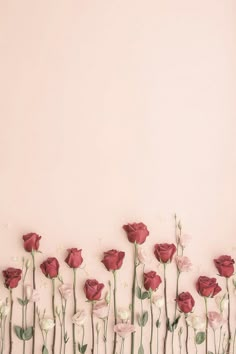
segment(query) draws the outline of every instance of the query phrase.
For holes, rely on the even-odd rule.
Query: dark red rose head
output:
[[[98,282],[97,280],[93,279],[87,279],[84,286],[84,290],[86,298],[90,301],[95,301],[100,300],[101,296],[102,289],[104,288],[104,284]]]
[[[129,242],[133,243],[142,244],[145,242],[146,238],[149,234],[149,232],[146,225],[142,223],[135,223],[131,224],[128,224],[123,226],[123,229],[126,231]]]
[[[125,257],[125,252],[119,251],[112,249],[112,250],[105,252],[104,253],[104,257],[102,261],[101,261],[105,266],[108,271],[112,271],[120,269],[123,263],[124,255]]]
[[[157,275],[155,271],[149,271],[151,272],[144,273],[144,287],[147,291],[152,290],[152,291],[156,291],[159,286],[160,285],[162,281],[159,275]]]
[[[154,252],[155,256],[159,262],[164,263],[169,263],[172,261],[173,255],[174,255],[176,251],[176,246],[173,244],[169,244],[165,243],[163,244],[156,244],[154,247]]]
[[[41,264],[40,267],[42,271],[45,276],[52,279],[57,277],[58,276],[59,268],[59,263],[57,259],[53,257],[50,257]]]
[[[65,260],[65,262],[70,266],[68,267],[74,268],[78,268],[82,264],[83,260],[81,253],[82,252],[81,248],[79,251],[77,248],[72,248],[67,250],[68,252],[68,254]]]
[[[179,294],[176,300],[176,301],[181,312],[186,313],[187,313],[191,312],[195,304],[195,302],[192,296],[189,292],[181,292],[183,293]]]
[[[234,272],[234,259],[230,258],[232,257],[227,255],[223,255],[218,258],[219,259],[214,259],[214,262],[217,269],[220,275],[224,277],[228,278],[232,276]]]
[[[222,289],[221,288],[216,281],[216,278],[211,278],[204,276],[200,276],[197,281],[196,286],[197,291],[201,296],[206,297],[213,297],[219,293]]]
[[[35,233],[29,233],[25,235],[23,235],[24,247],[27,252],[37,251],[39,248],[39,242],[41,238],[42,237]]]
[[[19,282],[21,279],[22,270],[20,269],[12,268],[8,268],[2,272],[3,274],[5,287],[9,289],[12,289],[17,287]]]

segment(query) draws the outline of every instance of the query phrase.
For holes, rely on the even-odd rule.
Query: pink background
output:
[[[0,140],[1,167],[0,180],[0,226],[2,245],[0,261],[1,269],[9,265],[18,266],[24,253],[21,243],[21,234],[34,231],[42,235],[41,249],[44,254],[37,257],[38,263],[49,255],[54,255],[62,262],[67,247],[82,247],[86,266],[80,273],[80,287],[88,276],[107,283],[109,276],[100,262],[102,252],[111,248],[117,248],[126,251],[126,259],[119,277],[119,306],[129,306],[132,262],[132,249],[121,228],[124,223],[140,220],[147,224],[150,231],[147,247],[151,250],[155,242],[174,241],[173,214],[177,213],[183,222],[184,230],[192,235],[191,243],[186,252],[194,264],[193,273],[181,276],[181,290],[191,290],[198,303],[199,311],[203,310],[203,301],[194,290],[195,279],[201,274],[215,275],[212,258],[225,253],[235,256],[236,202],[236,147],[235,140],[236,40],[235,1],[210,0],[126,1],[105,0],[93,1],[1,1],[0,2],[0,43],[1,49],[0,82],[0,115],[1,119]],[[50,283],[39,272],[38,284],[42,299],[39,306],[43,307],[50,303]],[[72,276],[63,263],[62,272],[66,281],[71,281]],[[84,308],[84,297],[81,291],[78,305]],[[8,293],[1,285],[1,298]],[[157,262],[153,261],[152,268],[157,269]],[[168,272],[176,274],[171,265]],[[174,290],[173,285],[170,290],[170,298]],[[146,328],[147,340],[150,332]],[[15,345],[20,343],[14,338]]]

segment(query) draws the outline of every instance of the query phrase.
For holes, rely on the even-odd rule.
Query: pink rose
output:
[[[225,322],[223,318],[222,314],[219,313],[214,311],[210,311],[212,312],[208,312],[208,319],[210,327],[214,330],[215,330],[221,327],[224,323]]]
[[[124,225],[123,228],[126,231],[129,242],[133,243],[142,244],[146,241],[146,238],[149,234],[149,232],[146,225],[141,222],[139,223],[135,223]]]
[[[179,271],[180,272],[187,272],[191,270],[192,264],[189,258],[185,256],[176,256],[175,261],[176,259],[176,264]]]
[[[114,326],[114,330],[120,337],[124,339],[130,334],[134,332],[135,332],[135,326],[128,322],[126,323],[119,323]]]
[[[95,304],[93,308],[93,313],[96,317],[100,319],[104,319],[108,317],[108,313],[109,307],[106,301],[102,300],[104,301],[100,301]]]
[[[67,300],[72,296],[73,288],[71,284],[63,284],[59,287],[59,291],[62,297],[66,300]]]

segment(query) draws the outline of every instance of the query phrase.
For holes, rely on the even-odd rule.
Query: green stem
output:
[[[97,329],[97,338],[95,339],[97,339],[96,343],[97,349],[97,354],[99,354],[99,332]]]
[[[165,263],[163,264],[164,268],[164,292],[165,308],[166,325],[165,331],[164,344],[164,354],[168,353],[167,352],[167,345],[168,329],[167,322],[169,319],[168,315],[167,300],[167,289],[166,272],[166,265]]]
[[[161,311],[161,307],[159,310],[158,322],[157,331],[157,354],[159,353],[159,333],[160,321]]]
[[[65,338],[66,334],[66,323],[65,325],[66,312],[67,300],[65,300],[65,302],[62,312],[63,310],[63,330],[64,346],[64,354],[66,353],[66,342]]]
[[[226,286],[228,297],[228,313],[227,320],[228,336],[228,341],[226,353],[229,354],[230,352],[231,336],[230,318],[230,300],[229,283],[229,278],[226,278]]]
[[[179,281],[180,273],[177,266],[176,265],[177,269],[177,275],[176,288],[176,292],[175,297],[177,300],[177,298],[179,294]],[[172,354],[174,354],[174,340],[175,330],[173,330],[172,335]],[[177,301],[175,301],[175,306],[174,317],[174,321],[176,320],[177,308]]]
[[[216,341],[216,335],[215,330],[213,330],[214,340],[214,348],[215,354],[217,354]]]
[[[84,345],[84,341],[85,333],[84,325],[82,325],[82,347]]]
[[[207,301],[207,297],[204,297],[205,304],[206,318],[206,325],[205,329],[206,333],[205,346],[205,354],[208,354],[208,310]]]
[[[113,292],[114,308],[114,318],[115,326],[117,323],[117,303],[116,298],[117,282],[117,275],[116,271],[113,271],[114,285]],[[117,334],[114,330],[113,350],[113,354],[116,354],[117,336]]]
[[[107,354],[107,326],[106,322],[107,324],[107,319],[103,319],[104,331],[104,346],[105,354]]]
[[[124,354],[124,338],[122,338],[121,347],[120,354]]]
[[[132,293],[132,303],[131,320],[131,324],[134,324],[135,314],[135,295],[136,285],[137,271],[136,267],[137,267],[136,261],[137,263],[137,245],[135,241],[134,246],[134,265],[133,276]],[[131,335],[131,354],[134,354],[135,336],[135,332],[132,332]]]
[[[73,291],[74,307],[74,315],[76,314],[77,310],[77,306],[76,289],[76,270],[78,269],[74,268],[73,269]],[[73,340],[73,354],[76,354],[76,339],[75,328],[75,324],[72,324]]]
[[[187,321],[187,314],[185,317],[186,332],[186,338],[185,342],[186,354],[188,354],[188,343],[189,329]]]
[[[153,336],[153,321],[154,323],[153,314],[153,309],[151,297],[150,295],[150,306],[151,322],[151,326],[150,341],[150,354],[152,354],[152,350]]]
[[[36,304],[34,301],[33,306],[33,327],[32,344],[32,354],[36,353],[35,352],[35,337],[36,319]],[[36,271],[35,260],[34,251],[31,252],[33,267],[33,289],[36,290],[36,274],[35,276]]]
[[[55,278],[53,278],[52,281],[52,306],[53,320],[55,325],[54,326],[53,331],[53,335],[52,350],[52,354],[56,353],[55,352],[56,335],[56,320],[55,303]]]
[[[220,330],[219,341],[218,350],[218,354],[220,354],[221,338],[222,336],[222,327],[221,325]]]
[[[233,354],[235,354],[235,347],[236,333],[236,328],[234,332],[233,343]]]
[[[9,328],[9,354],[12,354],[13,341],[12,338],[12,324],[13,308],[13,302],[12,289],[10,289],[10,311]]]
[[[199,353],[198,352],[197,344],[196,339],[197,332],[194,328],[194,340],[195,350],[195,354]]]
[[[91,302],[91,325],[92,329],[91,327],[92,331],[92,341],[91,354],[94,354],[94,342],[95,344],[94,338],[95,340],[94,336],[95,338],[94,333],[94,317],[93,312],[94,304],[95,303]]]

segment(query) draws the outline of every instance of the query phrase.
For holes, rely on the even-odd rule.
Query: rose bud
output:
[[[65,261],[71,269],[72,268],[79,268],[83,261],[82,255],[81,254],[82,250],[81,249],[79,250],[76,248],[71,248],[67,250],[68,252],[68,254],[65,260]]]
[[[84,290],[86,298],[90,301],[96,301],[100,299],[101,298],[101,294],[103,287],[104,289],[104,284],[98,282],[97,280],[93,279],[87,279],[84,286]]]
[[[218,258],[219,259],[214,259],[214,262],[217,269],[221,277],[222,276],[228,278],[232,276],[234,272],[234,259],[231,258],[231,256],[223,255]]]
[[[152,291],[156,291],[162,281],[159,275],[157,275],[155,271],[151,271],[147,273],[144,273],[144,287],[147,291],[152,290]]]
[[[4,283],[6,288],[11,289],[15,288],[17,287],[20,280],[21,280],[22,271],[21,269],[11,268],[12,267],[8,268],[2,272],[5,281]]]
[[[37,251],[39,248],[39,241],[41,238],[42,237],[35,233],[29,233],[25,235],[23,235],[24,247],[27,252]]]
[[[50,257],[41,264],[40,267],[42,271],[45,276],[51,279],[55,278],[58,276],[59,268],[59,264],[58,260],[54,257]]]
[[[162,263],[169,263],[172,261],[173,255],[174,255],[176,251],[176,246],[173,244],[169,244],[166,243],[162,244],[156,244],[154,247],[154,254],[158,261]]]
[[[191,312],[195,304],[195,302],[192,296],[189,292],[181,292],[183,293],[179,294],[176,300],[176,301],[181,312],[186,313],[184,314]]]
[[[132,224],[128,224],[123,226],[123,229],[126,231],[129,242],[133,243],[142,244],[146,241],[146,238],[149,234],[149,232],[146,225],[142,223],[134,223]]]
[[[119,251],[112,249],[112,250],[105,252],[104,253],[104,257],[102,261],[101,261],[105,266],[108,271],[114,271],[120,269],[123,263],[123,258],[124,260],[125,253],[121,251]]]
[[[200,276],[197,281],[196,286],[197,291],[201,296],[206,297],[213,297],[219,293],[222,289],[221,288],[216,281],[216,278],[211,278],[204,276]]]

